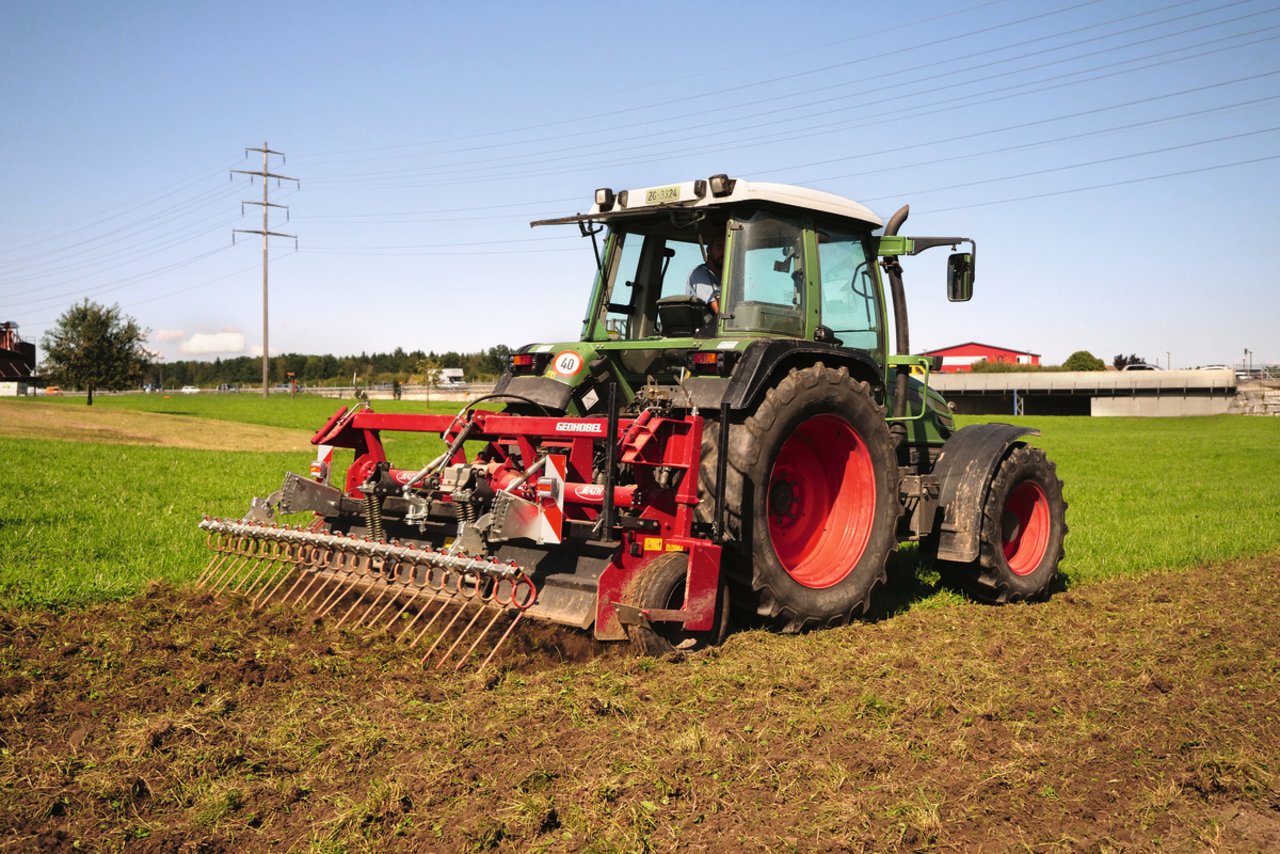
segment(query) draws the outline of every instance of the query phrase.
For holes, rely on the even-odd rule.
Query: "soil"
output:
[[[257,451],[296,451],[307,446],[311,434],[306,431],[187,416],[125,410],[101,406],[94,407],[34,402],[22,402],[16,405],[4,405],[0,435],[16,438],[54,438],[71,441],[215,450],[240,451],[251,448]]]
[[[1279,556],[1077,587],[1030,606],[942,605],[794,637],[738,630],[722,646],[683,658],[637,659],[616,645],[601,653],[580,638],[572,650],[556,632],[524,632],[485,673],[423,671],[420,651],[285,607],[257,610],[188,588],[156,586],[135,600],[78,610],[0,612],[0,848],[7,850],[127,849],[144,851],[317,850],[657,850],[1280,851],[1280,662],[1275,624]]]

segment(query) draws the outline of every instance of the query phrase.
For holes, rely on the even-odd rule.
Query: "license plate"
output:
[[[645,193],[645,204],[650,205],[677,202],[680,200],[680,185],[669,185],[671,186],[660,187],[647,189]]]

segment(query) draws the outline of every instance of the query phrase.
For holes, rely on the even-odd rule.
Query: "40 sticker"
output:
[[[584,363],[582,356],[575,352],[566,350],[557,354],[552,362],[552,366],[556,373],[565,376],[573,376],[580,372]]]

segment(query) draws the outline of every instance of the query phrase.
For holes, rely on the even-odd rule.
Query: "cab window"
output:
[[[798,220],[758,211],[755,215],[735,220],[731,225],[732,238],[730,256],[727,260],[728,296],[725,307],[724,328],[728,331],[758,331],[800,337],[804,335],[804,311],[805,277],[803,247],[803,230]]]
[[[606,270],[605,292],[599,310],[595,333],[596,340],[639,340],[661,335],[657,309],[658,300],[665,297],[687,294],[689,276],[696,267],[703,263],[703,251],[696,228],[678,228],[665,219],[659,222],[628,223],[626,229],[616,229],[611,236],[612,249]]]
[[[832,331],[844,346],[872,351],[880,351],[882,338],[881,315],[875,271],[870,268],[861,235],[819,229],[818,248],[821,288],[821,323]]]

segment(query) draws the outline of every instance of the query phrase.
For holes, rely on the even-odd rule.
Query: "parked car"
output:
[[[1127,371],[1155,371],[1162,370],[1159,366],[1143,363],[1132,363],[1125,366],[1122,370]]]
[[[188,385],[181,388],[181,393],[186,394],[195,394],[200,392],[200,387]]]
[[[45,388],[44,393],[47,395],[60,395],[63,393],[60,387],[56,385],[50,385]]]

